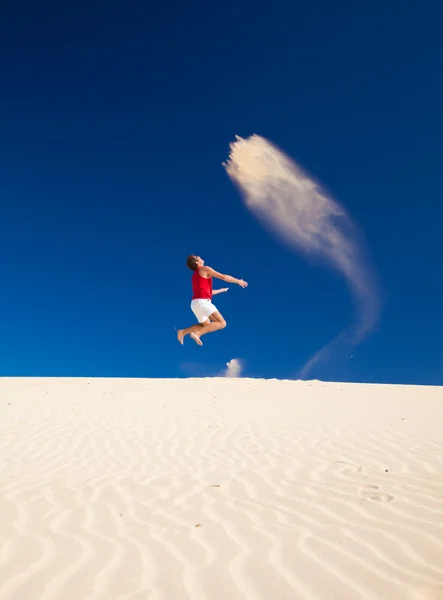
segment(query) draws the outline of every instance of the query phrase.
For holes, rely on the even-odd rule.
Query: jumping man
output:
[[[229,288],[224,288],[212,291],[212,277],[222,280],[229,283],[235,283],[245,289],[248,285],[246,281],[237,279],[231,276],[222,274],[208,266],[204,266],[204,261],[198,256],[194,255],[190,255],[186,263],[187,267],[193,271],[192,282],[193,295],[191,303],[191,309],[194,313],[199,323],[185,329],[178,330],[177,335],[178,340],[182,345],[185,336],[189,334],[198,345],[202,345],[201,336],[211,332],[223,329],[226,325],[226,321],[212,302],[212,296],[223,292],[227,292]]]

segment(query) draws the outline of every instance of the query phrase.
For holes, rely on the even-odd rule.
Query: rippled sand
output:
[[[443,388],[213,378],[164,380],[82,379],[0,379],[0,600],[298,600],[378,600],[443,600]]]

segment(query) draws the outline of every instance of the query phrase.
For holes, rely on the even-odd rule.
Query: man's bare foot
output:
[[[190,333],[190,337],[199,345],[202,346],[203,344],[198,335],[194,333]]]
[[[177,338],[180,343],[180,344],[184,345],[183,344],[184,335],[183,330],[178,330],[177,333]]]

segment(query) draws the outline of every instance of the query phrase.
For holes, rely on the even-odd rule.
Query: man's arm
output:
[[[215,278],[220,279],[229,283],[234,283],[244,288],[248,286],[247,282],[241,279],[235,278],[229,275],[222,274],[216,271],[208,266],[206,266],[201,268],[199,272],[204,276],[211,277],[211,276]]]
[[[229,288],[223,288],[215,290],[212,291],[212,295],[216,295],[220,293],[227,292]]]

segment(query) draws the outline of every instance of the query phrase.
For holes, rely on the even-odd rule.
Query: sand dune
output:
[[[443,388],[386,386],[218,378],[177,380],[56,379],[1,379],[0,384],[0,600],[218,600],[443,599]]]

